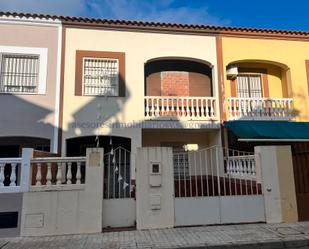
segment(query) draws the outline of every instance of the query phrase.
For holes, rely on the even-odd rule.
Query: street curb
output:
[[[298,239],[296,240],[289,240],[271,241],[267,242],[241,243],[233,243],[218,245],[203,245],[193,246],[183,247],[179,247],[177,248],[186,249],[309,249],[309,239]],[[168,249],[174,249],[178,247],[168,247],[170,248],[165,248]]]

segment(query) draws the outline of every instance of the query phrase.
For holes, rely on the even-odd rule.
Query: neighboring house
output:
[[[41,212],[41,205],[31,206],[39,196],[34,191],[66,190],[72,183],[78,186],[65,193],[69,195],[75,191],[83,191],[86,180],[88,167],[93,161],[85,159],[87,148],[95,147],[104,148],[100,166],[104,161],[104,181],[96,180],[91,184],[102,184],[103,211],[100,220],[103,227],[135,226],[144,227],[140,221],[148,205],[141,207],[136,203],[143,190],[153,187],[148,193],[151,198],[141,199],[145,203],[150,202],[151,210],[161,210],[161,199],[175,197],[175,225],[200,225],[204,224],[295,220],[295,210],[290,219],[269,219],[267,211],[268,200],[264,201],[261,167],[266,161],[253,155],[256,145],[292,145],[299,220],[309,219],[305,204],[309,190],[301,188],[307,181],[300,180],[301,171],[308,161],[299,161],[299,155],[308,153],[309,128],[309,33],[304,32],[157,23],[9,13],[0,13],[0,63],[1,114],[0,157],[19,157],[21,149],[27,147],[56,153],[63,158],[30,160],[31,174],[30,186],[20,190],[28,192],[21,205],[25,213],[30,215],[33,207],[38,212],[28,220],[30,226],[22,234],[31,235],[40,226],[44,227],[42,234],[73,233],[69,228],[50,231],[43,221],[51,212]],[[1,172],[11,172],[12,164],[0,162],[0,178],[7,186],[16,179],[10,173],[2,177]],[[173,170],[168,171],[162,164],[166,152],[173,157],[167,160]],[[238,209],[224,217],[218,210],[225,210],[226,205]],[[149,171],[143,171],[147,166],[134,170],[151,155]],[[161,181],[170,184],[159,197],[153,193],[161,189]],[[289,176],[288,181],[294,188],[294,179],[288,171],[282,173],[279,177]],[[187,216],[186,211],[194,201],[192,216]],[[142,157],[140,148],[151,151]],[[71,198],[76,198],[76,202],[82,201],[78,193]],[[295,194],[286,198],[290,204]],[[208,217],[203,214],[204,209],[209,210]],[[144,184],[139,193],[134,190]],[[174,209],[166,204],[169,212]],[[274,165],[286,165],[275,161]]]
[[[38,150],[56,152],[58,151],[58,142],[60,82],[62,30],[60,20],[54,17],[33,15],[20,16],[15,14],[6,14],[0,13],[0,20],[0,131],[0,158],[18,158],[22,156],[22,148],[33,148]],[[1,234],[12,235],[19,234],[20,215],[22,207],[22,194],[1,194],[0,219]],[[13,176],[19,180],[21,173],[21,168],[13,164],[16,171],[10,169],[10,165],[4,164],[0,161],[0,185],[9,185]]]
[[[19,156],[22,148],[28,147],[48,151],[57,152],[58,148],[59,96],[60,86],[61,38],[62,34],[61,27],[61,23],[59,19],[46,16],[22,16],[6,14],[1,13],[0,18],[0,95],[1,120],[0,125],[0,157]]]
[[[308,178],[303,176],[307,174],[309,146],[308,140],[309,136],[308,128],[309,114],[309,44],[305,34],[301,32],[277,32],[273,31],[268,34],[261,34],[254,38],[248,34],[243,34],[235,37],[223,36],[221,40],[222,52],[222,75],[224,87],[225,104],[226,112],[224,116],[224,131],[224,142],[226,147],[247,151],[253,151],[255,146],[262,145],[291,145],[294,165],[294,171],[299,220],[309,220],[308,205],[309,201],[307,184]]]
[[[223,70],[222,74],[224,87],[225,105],[226,111],[223,120],[258,121],[270,121],[269,123],[276,121],[281,121],[308,122],[309,118],[309,96],[308,73],[309,69],[308,64],[308,43],[304,35],[291,32],[291,34],[286,34],[282,32],[276,36],[274,32],[268,35],[262,34],[254,39],[244,34],[238,37],[222,37],[222,66]],[[305,139],[294,132],[294,137],[289,134],[281,134],[281,137],[274,133],[273,135],[261,134],[257,137],[242,137],[242,140],[251,139],[256,139],[256,141],[263,139],[286,140],[286,139],[295,140]],[[281,122],[282,129],[288,122]]]

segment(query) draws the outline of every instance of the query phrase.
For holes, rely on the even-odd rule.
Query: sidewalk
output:
[[[25,249],[40,248],[49,249],[70,248],[79,249],[83,248],[96,249],[107,249],[126,248],[130,249],[141,248],[223,248],[309,248],[309,222],[301,222],[293,224],[260,224],[238,225],[192,227],[168,229],[161,229],[142,231],[108,232],[99,234],[38,237],[33,237],[0,239],[0,249]]]

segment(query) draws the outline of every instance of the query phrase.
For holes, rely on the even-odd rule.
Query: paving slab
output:
[[[96,234],[66,235],[56,236],[0,238],[0,249],[38,249],[42,248],[47,249],[126,249],[136,249],[140,248],[147,249],[168,249],[177,248],[190,249],[194,248],[199,249],[203,248],[208,249],[226,248],[227,249],[235,248],[244,249],[282,249],[280,248],[302,249],[309,248],[309,222],[301,222],[290,224],[255,224],[233,225],[207,226],[147,230],[139,231],[107,232]]]

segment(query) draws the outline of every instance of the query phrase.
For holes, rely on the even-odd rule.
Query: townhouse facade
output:
[[[41,196],[65,189],[68,195],[76,191],[82,192],[90,180],[92,189],[101,186],[101,204],[94,205],[100,212],[100,218],[88,217],[100,220],[99,227],[129,227],[137,225],[138,229],[176,226],[250,222],[278,222],[308,219],[307,176],[309,128],[309,34],[304,32],[221,27],[66,17],[30,14],[0,13],[0,73],[1,102],[0,135],[0,188],[19,185],[18,194],[13,192],[0,194],[0,198],[6,203],[0,210],[5,216],[12,208],[17,212],[9,219],[16,220],[15,227],[7,227],[5,232],[26,235],[97,231],[91,228],[76,230],[54,230],[44,224],[43,219],[53,220],[49,207],[43,206]],[[103,166],[102,178],[96,178],[87,152],[89,148],[102,148],[99,165]],[[269,169],[277,180],[277,193],[267,193],[267,184],[275,180],[266,178]],[[23,169],[25,155],[31,154],[29,172]],[[283,202],[275,207],[270,204],[281,192]],[[270,160],[265,145],[280,147],[270,149],[276,159]],[[23,188],[20,180],[25,174],[29,185]],[[279,218],[272,215],[279,205],[282,214]],[[277,178],[285,180],[291,190],[286,190]],[[79,210],[69,223],[74,227],[73,219],[87,210]],[[21,148],[33,148],[34,152],[25,152]],[[67,185],[76,185],[68,192]],[[83,205],[92,205],[89,198]],[[80,200],[74,194],[73,198],[78,204]],[[265,167],[270,161],[275,167]],[[279,146],[293,146],[288,150]],[[87,178],[88,170],[94,178]],[[234,211],[227,212],[232,206]]]
[[[2,146],[3,156],[8,152],[12,156],[19,156],[22,147],[32,146],[49,151],[57,152],[58,123],[59,113],[60,72],[61,54],[61,24],[60,20],[51,20],[44,18],[38,21],[32,21],[27,18],[16,19],[9,17],[2,17],[1,24],[1,109],[2,117],[1,128]],[[10,149],[5,147],[11,145]]]

